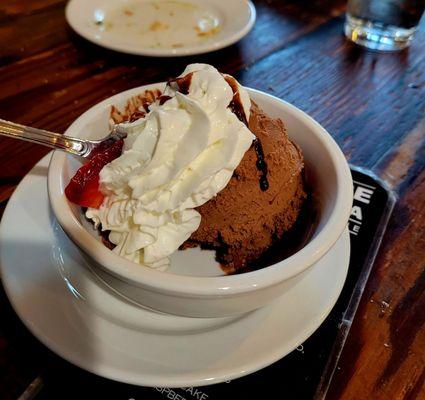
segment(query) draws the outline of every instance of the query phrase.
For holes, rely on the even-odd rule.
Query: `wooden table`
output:
[[[65,0],[9,0],[0,3],[0,118],[63,133],[74,119],[93,105],[115,93],[140,85],[164,80],[177,74],[190,62],[207,62],[236,77],[244,84],[276,95],[303,109],[325,127],[339,143],[351,163],[371,169],[389,183],[398,195],[398,202],[347,342],[329,399],[425,399],[425,169],[425,20],[421,25],[412,47],[400,53],[380,54],[365,51],[347,42],[342,35],[345,1],[256,1],[258,19],[252,32],[238,44],[212,54],[176,59],[143,58],[115,53],[90,44],[72,33],[64,18]],[[3,292],[0,297],[0,371],[0,398],[15,398],[37,374],[37,365],[24,357],[22,351],[32,339],[17,322]],[[19,181],[48,150],[42,147],[1,138],[0,143],[0,201],[2,210]]]

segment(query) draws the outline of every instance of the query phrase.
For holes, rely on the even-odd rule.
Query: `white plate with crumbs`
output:
[[[93,0],[70,0],[66,9],[66,17],[69,24],[79,35],[96,44],[114,50],[131,54],[160,57],[183,56],[209,52],[223,48],[237,42],[249,32],[254,24],[256,16],[255,6],[250,1],[242,0]]]

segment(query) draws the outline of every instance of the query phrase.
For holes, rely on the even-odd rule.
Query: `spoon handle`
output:
[[[0,135],[12,138],[23,140],[61,150],[66,152],[84,157],[89,150],[89,144],[85,141],[80,139],[64,136],[60,134],[18,124],[0,119]]]

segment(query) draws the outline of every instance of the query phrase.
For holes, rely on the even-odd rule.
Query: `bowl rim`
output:
[[[335,170],[337,185],[335,203],[328,219],[319,233],[301,249],[289,257],[275,264],[262,269],[241,274],[212,277],[197,277],[172,274],[141,266],[114,253],[93,237],[78,220],[71,210],[70,204],[64,195],[62,177],[62,170],[69,155],[59,151],[54,151],[48,168],[48,195],[53,212],[60,225],[70,239],[102,269],[125,282],[153,292],[166,293],[183,297],[205,297],[226,296],[246,293],[275,285],[299,274],[311,266],[326,254],[344,231],[351,211],[353,191],[352,177],[346,158],[333,138],[319,123],[302,111],[288,102],[256,89],[246,88],[250,94],[266,98],[286,108],[298,119],[302,119],[309,128],[321,141],[331,156],[332,164]],[[103,111],[109,107],[148,89],[163,88],[164,82],[142,86],[124,91],[107,98],[86,111],[69,126],[65,134],[79,130],[92,116]]]

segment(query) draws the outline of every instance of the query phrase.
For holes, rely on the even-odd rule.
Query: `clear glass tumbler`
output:
[[[399,50],[409,46],[425,8],[425,0],[349,0],[347,6],[347,10],[345,26],[345,34],[347,38],[356,43],[371,49],[376,50],[388,51]]]

